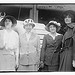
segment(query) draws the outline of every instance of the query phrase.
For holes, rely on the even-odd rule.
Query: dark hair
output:
[[[64,20],[68,15],[70,17],[72,22],[74,22],[75,17],[74,19],[75,16],[75,12],[71,10],[68,10],[64,12],[63,13],[61,16],[63,19]]]
[[[50,25],[54,25],[52,26],[56,27],[56,32],[58,32],[58,26],[56,24],[52,23],[48,23],[48,25],[47,23],[48,29]]]
[[[12,23],[14,24],[12,20],[12,19],[8,17],[8,18],[5,19],[4,23],[6,20],[7,19],[11,20]]]
[[[10,15],[6,16],[1,20],[0,25],[4,27],[5,27],[5,23],[4,25],[6,19],[10,19],[13,25],[12,26],[12,27],[16,25],[17,24],[17,20],[12,16],[8,16]]]
[[[74,22],[74,16],[72,14],[68,13],[69,14],[64,15],[64,19],[68,16],[71,18],[71,22]]]
[[[49,23],[48,28],[50,25],[54,25],[57,29],[57,25],[53,23]]]

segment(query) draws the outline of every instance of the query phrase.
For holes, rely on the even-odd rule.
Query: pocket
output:
[[[28,64],[28,59],[26,54],[22,54],[24,55],[20,55],[20,63],[21,65],[25,65]]]
[[[54,53],[52,59],[52,64],[58,64],[59,57],[59,53]]]
[[[45,61],[50,64],[52,60],[53,54],[54,53],[49,53],[47,54],[46,52],[45,57]]]

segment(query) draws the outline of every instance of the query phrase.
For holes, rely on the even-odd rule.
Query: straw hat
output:
[[[56,22],[57,21],[50,21],[45,27],[45,28],[49,33],[50,31],[49,26],[52,25],[56,26],[57,30],[57,32],[60,30],[61,24]]]
[[[23,25],[24,29],[26,25],[30,25],[28,24],[32,25],[33,29],[35,26],[35,24],[33,20],[31,19],[26,19],[26,21],[25,19],[23,23],[24,27]]]

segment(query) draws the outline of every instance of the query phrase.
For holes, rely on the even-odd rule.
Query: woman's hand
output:
[[[73,60],[73,67],[75,67],[75,60]]]
[[[1,50],[5,50],[6,49],[5,46],[1,48],[0,49]]]
[[[19,66],[18,62],[15,66],[16,71],[17,70]]]
[[[15,68],[17,70],[19,66],[19,59],[18,55],[14,56],[16,57],[16,61]]]
[[[42,68],[44,67],[44,65],[43,61],[40,61],[40,63],[39,67]]]

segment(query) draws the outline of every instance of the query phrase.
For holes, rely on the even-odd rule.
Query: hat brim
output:
[[[49,32],[50,32],[49,26],[52,24],[48,23],[45,27],[45,30]],[[56,26],[56,31],[58,32],[60,29],[62,27],[55,24],[53,25]]]
[[[12,16],[8,16],[10,15],[6,16],[1,20],[0,25],[4,27],[5,27],[5,23],[4,25],[6,19],[10,19],[12,22],[12,27],[16,25],[17,24],[17,20]]]
[[[35,27],[35,23],[28,23],[33,26],[32,27],[33,29]],[[23,22],[24,27],[23,25],[24,29],[26,25],[27,25],[29,24],[24,24]]]

